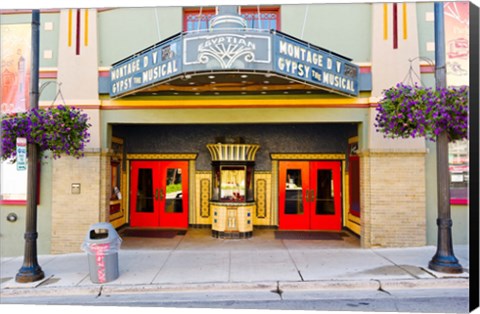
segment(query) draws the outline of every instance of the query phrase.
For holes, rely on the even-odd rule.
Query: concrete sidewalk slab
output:
[[[402,267],[408,266],[415,266],[424,271],[424,274],[419,273],[419,278],[429,278],[430,276],[434,276],[438,278],[447,277],[465,277],[469,275],[466,271],[460,274],[447,274],[438,272],[428,269],[428,265],[436,252],[436,247],[430,246],[426,247],[420,247],[404,249],[400,248],[392,248],[372,249],[373,252],[391,262],[395,265]],[[468,260],[456,256],[463,268],[468,269]],[[465,254],[465,250],[461,249],[461,254]]]
[[[276,250],[270,250],[266,251],[231,251],[230,260],[231,266],[230,273],[230,281],[235,282],[247,282],[270,281],[296,281],[301,280],[296,267],[288,252]]]
[[[157,284],[162,283],[188,283],[225,282],[229,282],[229,272],[230,256],[229,252],[221,251],[208,251],[204,250],[200,252],[196,251],[173,251],[170,255],[159,271],[157,276],[153,279],[153,283]]]
[[[387,260],[369,250],[361,249],[356,249],[340,250],[328,249],[326,250],[297,250],[289,252],[293,259],[304,280],[349,279],[353,278],[362,279],[369,279],[373,278],[378,279],[394,277],[407,279],[412,277],[409,273],[397,267]]]

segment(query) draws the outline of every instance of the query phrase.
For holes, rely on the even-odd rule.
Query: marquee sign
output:
[[[135,90],[140,89],[182,73],[181,62],[181,37],[177,37],[166,42],[158,44],[113,65],[110,71],[110,97],[119,96]]]
[[[263,69],[268,70],[271,66],[271,38],[269,34],[262,35],[243,33],[216,33],[203,36],[194,35],[186,36],[184,40],[183,65],[191,70],[222,69]]]
[[[357,66],[346,59],[340,56],[293,39],[293,38],[276,34],[275,37],[275,62],[274,67],[277,72],[290,76],[313,85],[319,85],[328,89],[340,92],[354,96],[358,95],[358,79],[359,71]]]
[[[217,31],[180,34],[136,54],[113,65],[110,72],[110,97],[117,97],[138,91],[188,73],[213,72],[218,71],[224,72],[250,71],[267,72],[272,73],[313,86],[350,96],[357,96],[359,91],[358,85],[359,75],[359,68],[346,58],[281,33],[235,30],[229,31]]]

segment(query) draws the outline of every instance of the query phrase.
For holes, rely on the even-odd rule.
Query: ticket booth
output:
[[[255,210],[254,187],[254,177],[255,155],[260,146],[255,144],[227,143],[207,144],[212,158],[212,197],[210,201],[210,207],[213,214],[212,221],[212,236],[218,238],[251,238],[253,230],[253,214]]]

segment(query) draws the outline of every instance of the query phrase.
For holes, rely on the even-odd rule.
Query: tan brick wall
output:
[[[51,253],[55,254],[59,253],[80,252],[80,247],[91,224],[103,221],[107,221],[108,215],[107,191],[108,191],[109,180],[107,180],[110,169],[108,162],[109,158],[97,152],[90,152],[85,154],[85,157],[79,159],[63,156],[53,162],[52,185],[52,240]],[[71,187],[73,182],[81,185],[81,190],[80,194],[72,194]]]
[[[425,188],[425,153],[416,151],[410,152],[380,151],[365,151],[360,153],[361,224],[361,241],[362,247],[395,247],[422,246],[426,244],[426,211]]]

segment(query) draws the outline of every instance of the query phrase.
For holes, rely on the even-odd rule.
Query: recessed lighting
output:
[[[189,82],[189,85],[195,85],[195,82]]]
[[[195,95],[200,95],[200,93],[198,92],[196,92]]]
[[[208,77],[209,79],[213,79],[216,77],[213,75],[209,75]]]
[[[242,95],[245,95],[247,93],[245,92],[241,92]]]
[[[309,94],[313,93],[310,91],[305,92],[308,94]]]
[[[159,95],[155,92],[153,93],[151,94],[153,95]]]
[[[172,93],[175,95],[176,95],[180,94],[177,92]]]
[[[216,84],[216,82],[215,81],[211,81],[210,84]]]
[[[218,95],[219,95],[219,92],[216,92],[213,94]]]
[[[184,78],[187,79],[191,79],[192,76],[190,75],[185,75]]]
[[[285,94],[286,94],[290,93],[287,91],[282,92]]]
[[[242,78],[248,78],[248,75],[244,75],[246,74],[239,76]]]
[[[262,91],[261,94],[266,94],[266,92],[264,91]]]
[[[269,84],[270,82],[266,80],[265,82],[264,80],[264,84]]]

